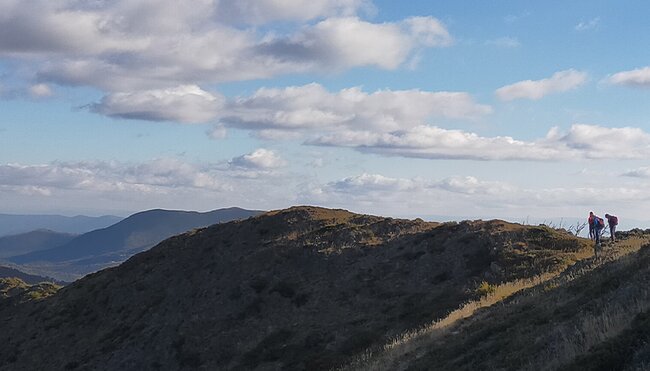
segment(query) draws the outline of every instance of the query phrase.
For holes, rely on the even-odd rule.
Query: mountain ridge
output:
[[[313,207],[298,207],[273,211],[245,220],[219,224],[171,237],[149,250],[136,255],[119,266],[88,275],[45,300],[26,304],[22,311],[0,312],[7,320],[6,332],[0,338],[8,344],[0,353],[0,364],[6,364],[5,369],[38,368],[45,359],[51,367],[74,369],[277,369],[328,369],[340,365],[370,345],[382,343],[402,332],[444,315],[466,301],[479,296],[482,281],[497,283],[517,277],[525,278],[544,271],[563,269],[590,252],[589,242],[547,227],[520,226],[500,221],[473,221],[445,224],[371,216]],[[50,350],[40,338],[58,347]],[[31,355],[38,348],[38,358]]]

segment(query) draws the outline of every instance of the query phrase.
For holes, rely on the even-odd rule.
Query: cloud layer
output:
[[[106,96],[98,103],[91,105],[91,111],[111,117],[156,121],[172,121],[186,123],[197,123],[211,121],[219,114],[225,100],[219,95],[210,93],[195,85],[184,85],[169,89],[159,89],[133,92],[129,93],[113,93]]]
[[[0,56],[20,59],[42,82],[97,87],[106,91],[127,94],[181,86],[265,78],[287,73],[340,70],[358,66],[373,66],[392,70],[406,62],[413,52],[421,48],[448,46],[453,39],[444,25],[433,17],[413,17],[394,22],[372,23],[359,18],[357,13],[372,6],[365,0],[218,1],[204,0],[188,3],[179,3],[172,0],[91,2],[68,0],[53,2],[44,0],[20,1],[11,0],[0,3]],[[277,21],[290,21],[298,23],[282,32],[270,31],[258,26]]]
[[[517,99],[524,99],[537,100],[547,95],[555,93],[565,92],[576,88],[583,84],[587,81],[587,74],[585,73],[571,69],[554,73],[550,78],[538,80],[527,80],[504,86],[495,91],[496,96],[501,100],[505,101],[509,101]]]
[[[384,133],[378,133],[365,131],[350,131],[322,136],[309,141],[308,144],[316,145],[354,148],[362,152],[367,152],[390,156],[435,159],[500,160],[518,160],[551,161],[585,159],[640,159],[650,155],[650,134],[638,128],[608,128],[596,125],[574,124],[567,133],[562,133],[556,128],[551,128],[546,137],[531,141],[517,140],[509,136],[482,137],[474,133],[457,130],[450,130],[432,126],[417,126],[407,130]]]
[[[552,215],[577,215],[584,214],[591,208],[614,210],[630,206],[641,201],[650,200],[650,191],[642,183],[636,186],[604,187],[589,186],[525,188],[499,181],[478,179],[472,176],[454,176],[441,179],[397,178],[376,174],[364,173],[329,182],[305,185],[299,197],[306,202],[337,206],[354,205],[364,210],[408,210],[412,214],[430,215],[437,214],[448,215],[456,210],[470,210],[474,217],[481,215],[496,215],[518,217],[523,221],[530,212],[531,203],[534,203],[536,212],[545,214],[549,209]],[[603,198],[606,193],[609,197]]]
[[[357,87],[345,89],[335,93],[329,92],[319,84],[313,83],[302,86],[296,86],[279,89],[261,88],[249,97],[237,99],[228,103],[226,116],[221,119],[227,125],[239,128],[258,130],[305,130],[326,131],[344,127],[356,130],[371,129],[386,131],[416,126],[431,118],[474,119],[491,113],[491,107],[476,103],[469,94],[461,92],[430,92],[418,90],[381,90],[368,94]]]

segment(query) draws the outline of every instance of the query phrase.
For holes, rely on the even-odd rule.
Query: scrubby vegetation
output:
[[[636,235],[614,245],[609,245],[604,256],[582,260],[559,274],[545,274],[527,282],[509,283],[494,287],[483,284],[478,288],[493,292],[476,301],[469,302],[447,316],[418,331],[406,333],[381,348],[360,355],[343,369],[372,370],[408,369],[471,370],[482,369],[529,370],[581,370],[646,369],[650,355],[646,340],[650,335],[646,311],[650,308],[648,285],[650,278],[650,245],[644,245],[650,236]]]
[[[497,221],[471,221],[443,224],[378,217],[312,207],[300,207],[268,213],[248,220],[212,226],[168,239],[150,251],[135,256],[122,265],[87,276],[43,300],[28,301],[13,307],[0,307],[0,318],[6,319],[0,335],[0,369],[80,369],[254,369],[325,370],[339,367],[369,369],[507,369],[564,367],[612,340],[611,350],[627,342],[625,329],[645,310],[644,265],[650,261],[639,248],[647,239],[646,235],[633,236],[605,248],[602,255],[594,259],[591,242],[566,231],[543,226],[526,226]],[[638,346],[633,356],[643,360],[643,345]]]
[[[49,282],[44,282],[37,284],[30,285],[18,278],[0,278],[0,306],[13,305],[19,303],[44,299],[56,293],[62,286]]]

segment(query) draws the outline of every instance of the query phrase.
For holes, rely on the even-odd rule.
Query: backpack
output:
[[[617,225],[618,223],[618,218],[615,216],[611,216],[610,214],[609,223],[611,225]]]
[[[599,217],[596,217],[596,227],[597,229],[601,229],[604,228],[605,224],[603,219]]]

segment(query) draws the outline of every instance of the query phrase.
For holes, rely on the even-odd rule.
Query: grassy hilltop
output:
[[[0,369],[105,369],[162,370],[193,369],[414,369],[535,369],[544,363],[548,369],[597,364],[599,354],[620,354],[618,347],[634,348],[625,358],[633,366],[643,357],[643,343],[631,339],[638,334],[632,324],[645,324],[645,280],[649,251],[640,248],[648,241],[643,232],[605,248],[600,258],[593,258],[592,242],[546,226],[527,226],[495,220],[439,223],[378,217],[313,207],[299,207],[270,212],[250,219],[220,224],[175,236],[115,267],[92,274],[63,288],[48,298],[0,308],[4,331],[0,331]]]

